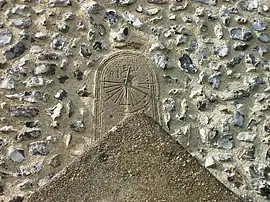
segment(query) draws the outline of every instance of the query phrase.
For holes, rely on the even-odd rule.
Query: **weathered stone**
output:
[[[4,52],[4,54],[7,60],[11,60],[22,55],[25,51],[25,46],[23,42],[18,42],[18,43],[14,45],[10,48]]]
[[[38,142],[33,142],[29,144],[28,149],[30,154],[31,153],[33,155],[39,155],[44,156],[46,155],[50,153],[48,152],[50,152],[48,147],[47,146],[47,142],[45,141],[36,141]]]
[[[70,123],[70,129],[76,132],[81,132],[85,130],[85,123],[84,125],[83,121],[77,120],[73,121]]]
[[[4,31],[0,31],[0,45],[5,45],[11,42],[13,34],[12,36],[12,33],[8,30],[2,30]]]
[[[36,117],[34,116],[38,115],[39,111],[37,108],[26,106],[20,105],[18,106],[14,106],[10,107],[9,111],[10,115],[10,116],[15,117]]]
[[[9,157],[12,161],[20,163],[21,162],[25,160],[24,150],[19,148],[11,147],[8,150],[7,157],[8,155],[8,159]]]

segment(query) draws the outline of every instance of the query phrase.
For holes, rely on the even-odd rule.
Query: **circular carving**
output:
[[[112,125],[111,127],[123,119],[125,115],[143,110],[148,111],[149,115],[158,120],[157,115],[157,105],[156,101],[157,93],[157,83],[155,73],[151,61],[139,54],[131,51],[125,52],[121,51],[111,55],[102,62],[98,70],[96,78],[96,122],[98,130],[105,126],[111,128],[108,126]],[[105,124],[106,119],[109,124]]]

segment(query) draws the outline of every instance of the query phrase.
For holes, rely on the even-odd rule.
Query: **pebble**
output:
[[[61,116],[63,106],[62,103],[59,103],[54,106],[50,108],[45,109],[45,113],[51,117],[53,121]]]
[[[216,163],[213,157],[211,156],[207,157],[205,160],[205,164],[203,165],[207,168],[212,168],[216,166]]]
[[[23,42],[19,42],[17,43],[10,48],[5,51],[4,54],[7,60],[11,60],[22,55],[25,51],[26,50],[25,46]]]
[[[253,36],[252,32],[246,29],[238,27],[234,27],[236,28],[231,28],[229,31],[230,36],[233,40],[234,39],[245,41],[250,41],[253,37]]]
[[[85,82],[84,85],[76,91],[77,95],[79,95],[81,97],[89,97],[90,93],[87,88],[87,86]]]
[[[241,112],[237,111],[236,111],[234,115],[234,125],[236,126],[243,127],[244,123],[244,116]]]
[[[222,44],[220,45],[215,45],[214,48],[214,54],[218,56],[219,58],[223,58],[228,55],[229,51],[229,46],[226,44]]]
[[[15,88],[15,82],[11,77],[7,77],[1,78],[0,76],[0,89],[5,89],[10,90]]]
[[[47,142],[45,141],[38,141],[30,143],[28,147],[29,153],[31,153],[33,155],[39,155],[44,156],[48,154],[49,154],[49,150],[47,146]]]
[[[261,42],[266,43],[268,43],[270,39],[268,35],[268,34],[265,33],[261,33],[258,38]]]
[[[69,119],[74,113],[74,105],[72,101],[70,99],[67,103],[66,108],[67,108],[67,112]]]
[[[16,140],[19,141],[25,141],[33,138],[37,138],[41,136],[42,134],[41,129],[39,128],[29,128],[31,129],[26,129],[26,131],[22,132],[21,133],[17,135]]]
[[[79,54],[83,57],[90,57],[92,55],[91,51],[90,51],[88,46],[85,44],[81,44]]]
[[[179,58],[180,67],[184,70],[189,73],[195,73],[197,72],[197,68],[196,67],[193,63],[192,59],[186,54],[183,55],[183,56]]]
[[[79,120],[75,120],[71,122],[70,125],[70,129],[73,131],[77,132],[81,132],[85,130],[85,125],[83,121]]]
[[[237,139],[241,141],[252,142],[253,142],[256,136],[256,135],[249,132],[241,132],[237,135]]]
[[[43,63],[39,64],[39,65],[35,67],[34,71],[34,75],[46,75],[46,76],[50,75],[54,75],[56,70],[56,65],[51,63],[52,64],[48,63]]]
[[[67,93],[64,89],[60,89],[55,95],[54,97],[57,99],[62,100],[67,97]]]
[[[31,19],[27,19],[19,18],[21,19],[16,19],[12,20],[12,24],[16,27],[20,29],[23,29],[28,28],[32,25],[32,21]]]
[[[39,111],[37,108],[26,106],[21,105],[17,106],[11,106],[9,110],[10,116],[15,117],[34,117],[38,115]]]
[[[153,62],[154,62],[156,66],[162,69],[167,69],[171,67],[169,60],[170,59],[166,56],[160,53],[155,53],[151,58]]]
[[[125,22],[130,24],[134,27],[138,29],[140,29],[143,25],[143,24],[140,20],[140,19],[130,12],[128,11],[124,11],[126,12],[122,13],[122,18],[123,18]]]
[[[4,31],[0,31],[0,45],[5,45],[10,43],[12,39],[13,35],[9,30],[2,30]]]
[[[72,4],[71,0],[49,0],[48,2],[48,6],[51,7],[63,7],[72,6]]]
[[[24,150],[20,148],[10,147],[8,150],[7,154],[8,158],[12,160],[14,162],[20,163],[21,162],[25,160],[25,157]]]

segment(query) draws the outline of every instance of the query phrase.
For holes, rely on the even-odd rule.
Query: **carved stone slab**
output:
[[[95,89],[95,121],[94,125],[95,129],[95,140],[99,139],[100,134],[106,132],[123,119],[127,115],[143,110],[148,115],[152,117],[159,122],[158,104],[157,100],[158,96],[158,86],[155,72],[151,61],[138,53],[130,51],[120,51],[122,52],[117,52],[104,59],[101,63],[97,71],[95,79],[96,82]]]

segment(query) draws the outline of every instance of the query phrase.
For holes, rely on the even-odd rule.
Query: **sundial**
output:
[[[100,65],[96,75],[95,98],[95,127],[96,139],[101,134],[107,131],[128,115],[136,112],[143,111],[148,115],[159,121],[158,107],[157,105],[158,91],[157,80],[151,61],[145,57],[138,53],[130,51],[122,51],[113,54],[103,60]]]

